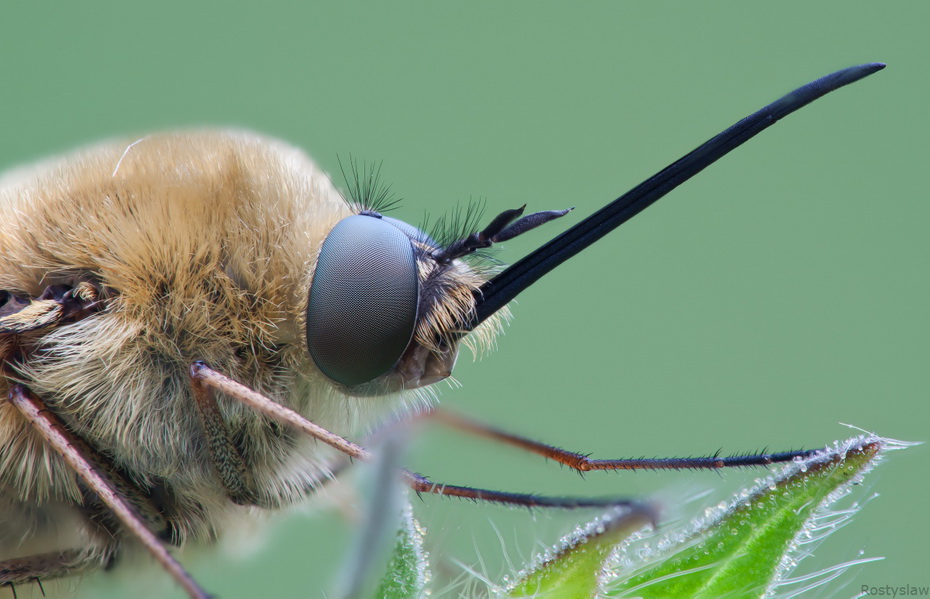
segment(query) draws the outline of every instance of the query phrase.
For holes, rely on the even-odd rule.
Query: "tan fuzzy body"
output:
[[[353,398],[336,391],[318,371],[306,353],[303,318],[315,260],[325,236],[335,223],[354,212],[326,177],[303,153],[282,143],[242,132],[204,132],[155,136],[99,146],[30,171],[19,171],[0,182],[0,289],[34,297],[51,284],[90,281],[107,294],[107,308],[76,322],[19,336],[16,362],[0,381],[0,396],[5,397],[13,380],[23,382],[65,420],[69,427],[140,486],[167,485],[174,495],[166,510],[177,541],[214,538],[229,518],[244,509],[229,501],[213,469],[192,398],[189,376],[190,363],[199,359],[337,433],[352,434],[371,413],[398,406],[379,397]],[[83,501],[74,475],[8,402],[0,402],[0,560],[36,551],[72,548],[60,545],[84,534],[72,509]],[[231,400],[219,399],[220,408],[255,482],[259,504],[274,507],[304,496],[326,467],[318,444],[278,427]]]

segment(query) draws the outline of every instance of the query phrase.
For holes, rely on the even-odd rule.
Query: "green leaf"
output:
[[[401,475],[400,463],[408,435],[405,427],[397,426],[384,433],[375,453],[375,459],[359,467],[360,484],[365,490],[366,499],[359,528],[333,595],[341,599],[363,599],[369,597],[380,599],[409,599],[421,597],[430,578],[423,543],[424,532],[414,517],[408,498],[408,490]]]
[[[618,508],[595,520],[582,529],[563,540],[560,547],[550,555],[541,557],[537,565],[518,578],[517,582],[507,591],[507,598],[534,597],[552,599],[572,599],[582,597],[594,597],[599,591],[605,563],[618,543],[635,531],[654,521],[654,510],[645,506],[634,506],[630,508]]]
[[[622,574],[610,586],[609,596],[664,597],[758,597],[766,593],[773,583],[790,572],[794,564],[791,554],[799,535],[820,511],[846,493],[849,486],[859,481],[883,448],[895,443],[873,436],[864,436],[835,445],[804,460],[789,464],[776,476],[760,482],[755,489],[742,491],[729,506],[725,506],[694,524],[693,531],[678,539],[667,538],[658,544],[668,548],[648,559],[649,565],[639,565],[629,558],[625,561],[637,571]]]
[[[379,585],[374,597],[378,599],[409,599],[418,598],[424,595],[426,586],[430,578],[426,554],[423,548],[423,529],[413,516],[411,508],[408,503],[404,510],[401,526],[397,534],[397,540],[387,566],[386,572]]]

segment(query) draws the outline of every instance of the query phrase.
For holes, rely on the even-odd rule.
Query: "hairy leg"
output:
[[[116,549],[116,543],[92,548],[75,549],[37,554],[0,561],[0,587],[39,582],[43,580],[56,578],[78,574],[101,568],[111,559]]]
[[[133,505],[132,500],[125,495],[107,472],[103,471],[94,459],[92,450],[79,438],[68,430],[64,423],[37,397],[22,385],[16,385],[11,389],[9,400],[37,430],[51,447],[61,455],[78,476],[119,521],[123,529],[136,537],[176,580],[192,598],[206,599],[210,596],[202,589],[168,551],[166,546],[147,526],[146,519]]]
[[[202,363],[198,362],[191,366],[191,376],[197,383],[219,390],[229,397],[245,404],[276,421],[289,426],[328,444],[353,459],[369,461],[373,458],[370,451],[309,421],[298,413],[227,377]],[[583,507],[628,506],[640,505],[636,501],[620,498],[599,499],[595,498],[547,497],[529,494],[511,493],[463,486],[449,485],[435,482],[418,474],[402,470],[406,484],[417,493],[428,493],[474,500],[529,507],[576,508]]]
[[[592,459],[587,455],[566,450],[518,435],[446,410],[436,409],[425,416],[456,429],[485,438],[512,445],[563,464],[581,472],[600,470],[718,469],[733,467],[765,466],[771,464],[792,461],[796,458],[808,457],[821,449],[722,456],[716,454],[702,457],[670,458],[606,459]]]

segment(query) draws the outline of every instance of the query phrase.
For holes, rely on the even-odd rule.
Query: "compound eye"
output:
[[[330,379],[348,386],[369,382],[388,372],[399,360],[411,340],[416,323],[418,300],[418,281],[416,263],[410,239],[398,228],[376,217],[364,215],[352,215],[337,223],[324,241],[310,288],[307,312],[307,338],[310,354],[319,369]]]
[[[437,243],[425,232],[403,221],[387,216],[382,216],[382,220],[400,229],[406,236],[412,240],[429,246],[435,248],[439,247]]]

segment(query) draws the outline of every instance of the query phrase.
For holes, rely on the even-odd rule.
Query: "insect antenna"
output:
[[[487,227],[479,232],[470,234],[466,237],[457,239],[433,254],[433,258],[440,263],[447,263],[454,259],[471,254],[478,250],[488,248],[494,243],[506,241],[531,230],[554,219],[562,217],[575,208],[537,212],[521,217],[526,207],[525,203],[521,208],[506,210],[495,217]]]

